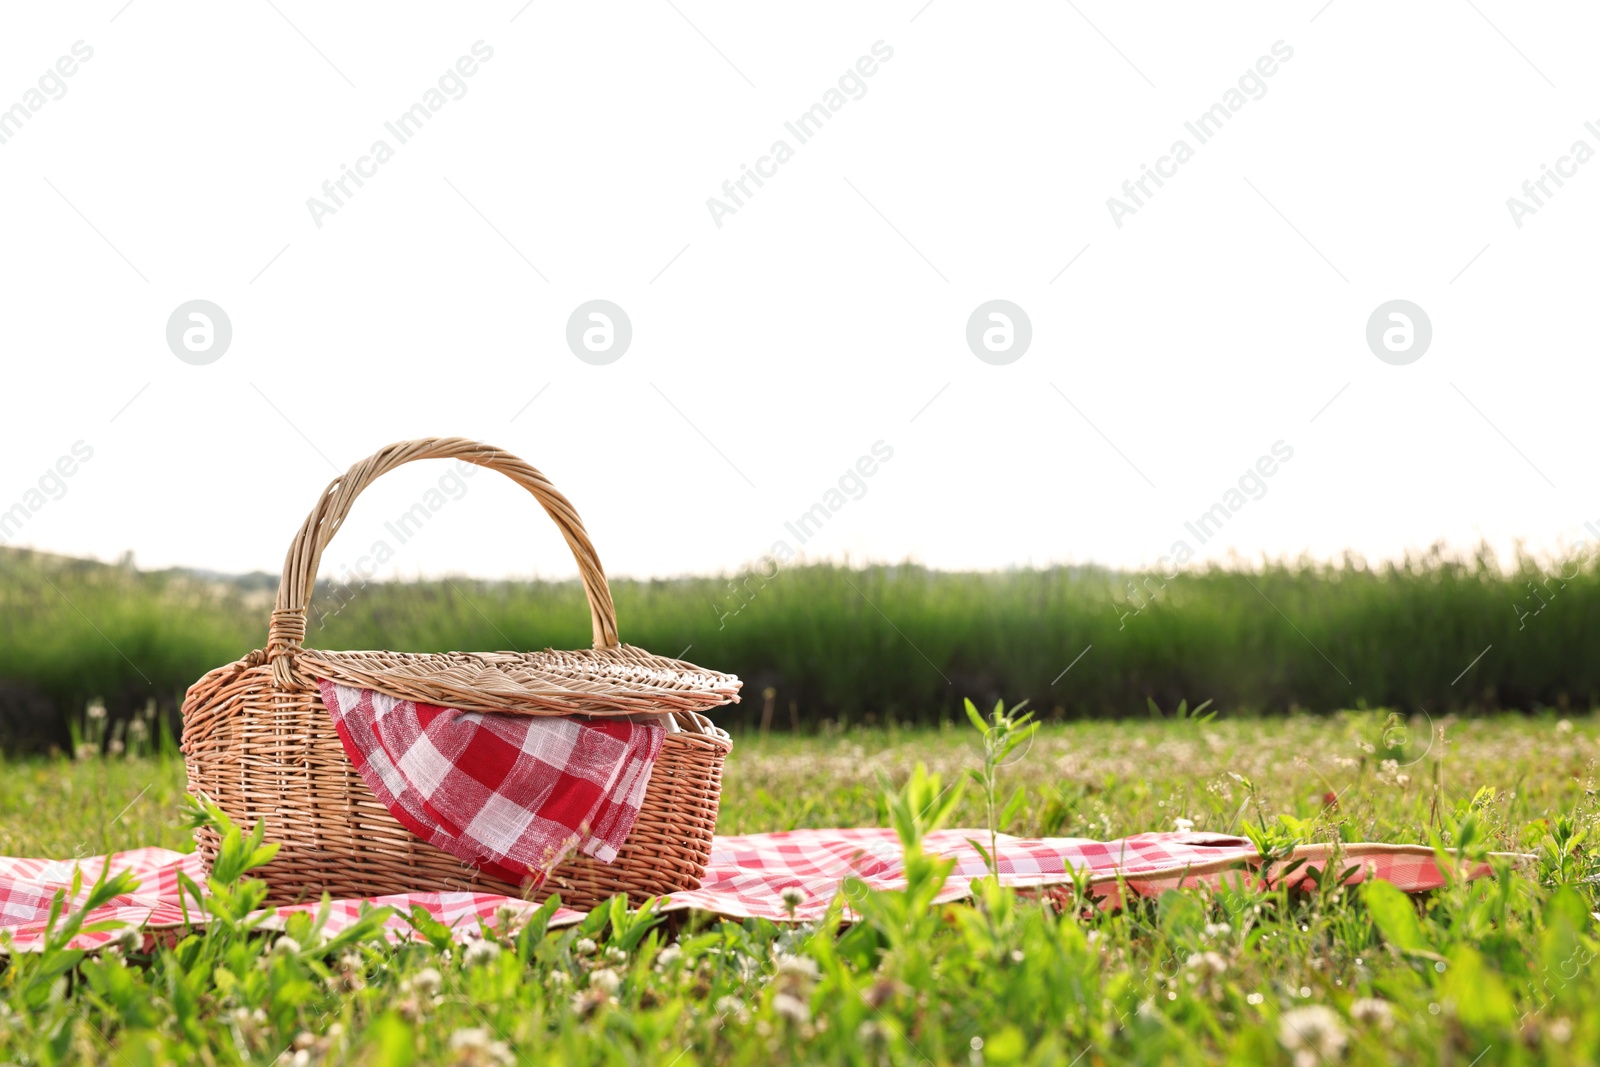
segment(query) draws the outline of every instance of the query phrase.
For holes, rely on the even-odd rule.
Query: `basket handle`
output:
[[[403,464],[422,459],[458,459],[502,473],[529,491],[559,528],[577,562],[591,612],[595,648],[611,648],[620,645],[612,599],[602,566],[574,507],[534,466],[498,448],[461,438],[430,438],[395,443],[359,462],[330,483],[294,538],[286,557],[269,629],[266,658],[279,685],[292,685],[288,668],[296,652],[302,651],[306,628],[306,612],[324,549],[340,527],[360,493],[377,478]]]

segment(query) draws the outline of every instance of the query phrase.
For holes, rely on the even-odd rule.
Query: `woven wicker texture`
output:
[[[463,709],[541,715],[667,714],[669,729],[638,818],[615,861],[607,866],[581,856],[562,864],[534,895],[537,900],[557,891],[570,906],[587,909],[619,892],[634,900],[697,887],[710,849],[729,738],[697,712],[738,700],[739,679],[621,644],[604,571],[575,510],[539,471],[506,452],[462,438],[408,441],[382,449],[330,484],[295,537],[287,555],[265,649],[204,675],[185,696],[183,746],[190,788],[209,797],[241,826],[265,821],[267,840],[282,844],[276,859],[261,871],[274,905],[315,898],[324,892],[347,897],[422,891],[520,892],[417,838],[392,818],[351,765],[315,685],[318,677],[407,699]],[[365,486],[402,463],[431,458],[460,459],[504,474],[530,491],[557,525],[575,556],[589,603],[595,648],[577,651],[422,654],[306,650],[303,646],[307,605],[323,552]],[[200,830],[196,845],[209,864],[218,845],[214,832]]]

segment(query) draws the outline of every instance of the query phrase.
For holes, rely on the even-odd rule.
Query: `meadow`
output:
[[[797,927],[599,911],[581,928],[491,927],[475,946],[389,945],[363,931],[324,942],[306,925],[284,937],[250,931],[248,864],[241,860],[219,880],[212,927],[171,947],[80,960],[61,950],[12,962],[0,976],[0,1062],[258,1063],[953,1064],[1425,1064],[1589,1063],[1600,1053],[1600,995],[1593,922],[1600,868],[1593,853],[1600,724],[1592,715],[1405,716],[1372,710],[1274,717],[1177,716],[1170,709],[1158,720],[1049,723],[997,773],[1000,797],[1024,789],[998,829],[1019,834],[1112,837],[1191,822],[1200,830],[1263,830],[1267,849],[1296,840],[1376,840],[1531,853],[1530,865],[1409,899],[1390,887],[1266,890],[1244,883],[1100,910],[1075,897],[1059,908],[978,881],[975,902],[927,908],[928,863],[905,892],[869,894],[858,924]],[[949,784],[983,763],[979,733],[964,722],[932,728],[833,726],[805,737],[743,730],[728,766],[719,832],[905,822],[917,762]],[[0,854],[80,856],[144,844],[188,848],[181,763],[158,749],[138,756],[14,760],[0,768]],[[986,827],[983,790],[968,784],[947,825]],[[913,853],[924,824],[901,829]]]
[[[1431,714],[1594,707],[1600,700],[1600,660],[1588,653],[1600,619],[1600,570],[1586,553],[1559,560],[1523,559],[1507,570],[1487,557],[1455,559],[1436,553],[1391,565],[1287,563],[1185,571],[1172,578],[1074,566],[965,575],[906,566],[790,566],[772,575],[612,582],[622,636],[632,644],[737,674],[745,680],[745,701],[723,714],[731,728],[817,731],[825,725],[936,724],[960,719],[961,699],[1023,701],[1047,721],[1144,716],[1150,700],[1163,709],[1206,701],[1232,715],[1386,707]],[[263,574],[230,578],[161,572],[0,549],[0,748],[16,753],[68,746],[67,724],[97,697],[118,721],[154,702],[169,717],[199,674],[262,645],[277,577]],[[309,621],[309,645],[428,651],[586,647],[589,617],[575,583],[446,580],[319,586]]]

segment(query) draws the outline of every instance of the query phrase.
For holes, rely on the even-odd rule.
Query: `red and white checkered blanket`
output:
[[[660,724],[617,720],[474,713],[416,702],[319,680],[319,689],[346,751],[365,783],[401,824],[427,842],[511,884],[538,884],[575,849],[604,863],[612,862],[635,821],[666,732]]]
[[[716,838],[701,888],[666,898],[662,910],[698,909],[735,918],[756,916],[780,922],[790,920],[784,890],[798,889],[802,898],[792,917],[796,921],[817,921],[841,890],[850,899],[846,878],[855,877],[873,890],[904,887],[901,849],[892,830],[868,829],[806,830]],[[1109,842],[1072,838],[1025,839],[1001,836],[996,853],[1002,884],[1045,892],[1072,882],[1072,872],[1087,873],[1094,892],[1108,905],[1128,894],[1151,896],[1169,889],[1213,885],[1232,878],[1298,882],[1335,860],[1331,845],[1307,845],[1263,872],[1254,847],[1244,838],[1202,833],[1149,833]],[[75,861],[0,859],[0,934],[9,934],[20,951],[38,946],[54,892],[69,889],[76,866],[91,884],[103,868],[105,856]],[[137,891],[113,901],[90,919],[116,919],[153,928],[176,926],[183,921],[177,889],[180,870],[203,885],[205,873],[198,856],[149,847],[110,856],[112,870],[130,870],[142,881]],[[354,921],[365,904],[398,908],[387,927],[397,940],[413,933],[402,917],[415,905],[463,934],[504,907],[530,912],[534,905],[519,899],[472,893],[417,893],[333,903],[324,933],[330,935]],[[1371,878],[1386,880],[1407,891],[1433,890],[1448,880],[1431,848],[1415,845],[1349,844],[1338,847],[1337,867],[1352,883]],[[976,830],[943,830],[927,836],[925,849],[957,861],[937,901],[955,901],[969,896],[971,880],[986,873],[985,862],[967,840],[988,836]],[[316,912],[319,903],[276,909],[264,925],[277,927],[294,911]],[[564,907],[551,919],[554,926],[576,923],[584,914]],[[108,942],[113,932],[82,935],[75,943],[88,948]],[[1471,878],[1492,872],[1488,861],[1449,873]],[[1520,865],[1530,857],[1498,853],[1493,858]]]

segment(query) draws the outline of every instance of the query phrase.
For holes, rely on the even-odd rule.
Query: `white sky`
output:
[[[6,10],[0,18],[0,109],[19,103],[80,39],[94,55],[1,146],[0,510],[25,500],[46,469],[82,439],[95,453],[9,542],[106,559],[132,549],[141,565],[277,571],[292,533],[335,470],[407,436],[469,435],[525,456],[572,498],[614,576],[714,572],[756,560],[878,440],[894,454],[806,548],[812,556],[978,568],[1063,561],[1150,565],[1280,439],[1294,454],[1199,556],[1394,555],[1438,541],[1554,550],[1600,514],[1592,483],[1595,251],[1600,159],[1583,166],[1518,229],[1505,202],[1600,124],[1593,7],[1496,3],[1180,5],[807,4],[786,10],[680,0],[572,9],[546,3],[346,8],[112,1]],[[563,575],[573,569],[555,532],[525,495],[485,474],[398,552],[386,574]],[[373,488],[329,553],[328,570],[350,565],[445,472],[417,466]],[[168,315],[196,297],[222,305],[234,327],[231,348],[207,367],[180,362],[165,344]],[[1435,337],[1420,361],[1391,367],[1366,348],[1367,316],[1396,297],[1426,309]],[[617,362],[594,367],[567,350],[567,316],[594,297],[626,308],[634,340]],[[1027,310],[1032,347],[1009,366],[982,363],[965,345],[968,315],[996,297]],[[481,39],[494,54],[406,145],[384,130]],[[784,130],[880,40],[894,53],[808,144]],[[1184,130],[1280,40],[1294,52],[1205,145]],[[1119,230],[1105,202],[1182,137],[1196,154]],[[382,137],[396,152],[319,230],[305,202]],[[719,229],[705,203],[782,137],[795,154]]]

